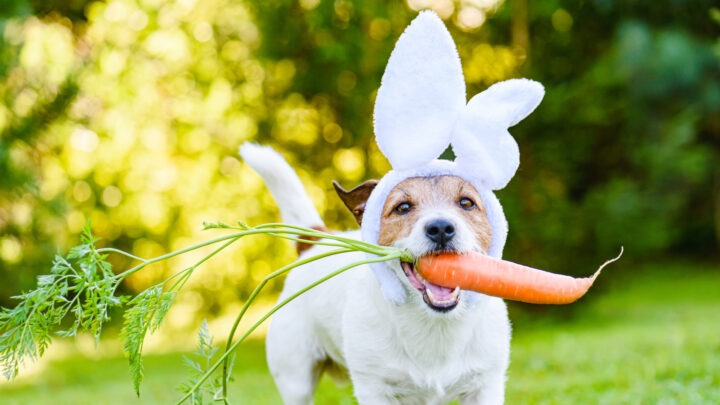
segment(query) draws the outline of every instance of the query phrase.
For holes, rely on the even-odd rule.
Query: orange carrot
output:
[[[581,298],[589,289],[604,267],[620,258],[622,251],[622,247],[619,256],[604,263],[590,278],[574,278],[569,276],[551,273],[511,262],[498,259],[479,253],[451,254],[433,254],[422,257],[418,260],[416,267],[421,276],[430,282],[449,288],[458,287],[506,299],[538,304],[569,304]]]

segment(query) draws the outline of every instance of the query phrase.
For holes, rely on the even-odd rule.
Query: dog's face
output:
[[[389,193],[382,211],[378,244],[406,249],[416,258],[435,252],[465,252],[474,251],[486,253],[489,248],[492,234],[480,194],[470,183],[456,176],[442,176],[409,178],[396,185]],[[403,263],[392,266],[408,290],[420,297],[432,309],[441,312],[447,312],[457,307],[461,297],[460,290],[438,286],[425,280],[417,273],[412,263]],[[367,198],[377,182],[373,179],[348,192],[336,186],[338,193],[360,224]]]

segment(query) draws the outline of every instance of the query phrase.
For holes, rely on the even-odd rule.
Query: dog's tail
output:
[[[284,222],[291,224],[322,229],[324,224],[296,173],[289,165],[284,158],[269,146],[262,146],[251,143],[246,143],[240,146],[239,152],[244,161],[262,177],[279,207],[282,218]]]

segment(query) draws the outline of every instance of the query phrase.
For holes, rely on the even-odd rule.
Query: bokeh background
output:
[[[444,19],[458,46],[470,96],[507,77],[527,77],[544,83],[547,94],[537,111],[510,131],[520,144],[521,166],[508,188],[498,192],[511,227],[504,257],[564,274],[585,275],[624,246],[625,258],[599,280],[597,300],[562,308],[512,306],[521,356],[512,363],[523,365],[524,387],[510,385],[510,398],[549,398],[542,393],[597,393],[598,397],[567,397],[582,400],[678,399],[681,404],[720,400],[720,317],[720,274],[720,10],[714,1],[514,0],[265,0],[111,0],[3,0],[0,11],[0,306],[13,306],[12,295],[32,287],[38,275],[48,271],[53,254],[77,244],[79,232],[88,219],[102,243],[145,257],[161,255],[214,235],[202,230],[202,221],[262,223],[278,220],[276,205],[258,177],[238,159],[237,146],[247,140],[274,146],[296,169],[319,211],[331,229],[353,228],[355,223],[331,188],[332,179],[348,187],[384,174],[390,166],[374,144],[371,118],[375,93],[394,42],[419,9],[432,8]],[[220,337],[250,289],[269,271],[295,259],[294,247],[282,241],[256,237],[209,261],[191,280],[163,325],[159,346],[166,351],[194,345],[193,331],[206,316]],[[45,389],[73,386],[72,373],[91,363],[83,354],[116,361],[111,332],[106,357],[73,346],[20,382],[0,385],[8,398],[38,399]],[[600,348],[596,358],[574,358],[587,341],[558,343],[557,328],[588,327],[587,337],[605,345],[629,347],[616,358],[621,362],[646,349],[634,362],[653,365],[622,383],[609,370]],[[199,257],[192,255],[136,273],[123,287],[125,293],[138,292]],[[262,393],[255,402],[277,403],[260,357],[247,385]],[[626,326],[650,319],[658,321],[627,342],[627,333],[619,331],[614,342],[602,324],[620,319]],[[124,370],[74,393],[111,392],[101,385],[118,379],[118,395],[133,395]],[[571,376],[590,367],[605,371],[604,383],[575,381]],[[351,395],[326,383],[324,391],[332,404]],[[572,354],[575,368],[562,375],[563,359],[551,360],[562,350]],[[533,377],[544,373],[561,377],[533,388]],[[132,264],[121,258],[112,258],[118,271]],[[176,365],[155,372],[171,376]],[[679,342],[662,340],[679,332]],[[158,388],[161,403],[166,382]],[[548,345],[532,350],[538,340]]]

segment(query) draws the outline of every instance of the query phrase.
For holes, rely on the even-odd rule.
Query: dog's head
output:
[[[382,211],[378,244],[406,249],[416,258],[433,252],[464,252],[473,251],[487,253],[491,242],[492,233],[480,194],[469,182],[459,177],[450,175],[408,178],[396,185],[390,192],[386,200]],[[422,299],[431,309],[441,312],[447,312],[457,307],[461,299],[461,291],[436,285],[422,278],[416,271],[411,263],[396,263],[388,263],[395,272],[411,295],[417,300]],[[335,183],[336,191],[345,204],[355,217],[357,222],[361,224],[365,204],[377,181],[371,180],[347,192]]]
[[[378,147],[393,167],[379,182],[368,182],[348,192],[338,189],[339,193],[362,226],[363,241],[405,248],[416,256],[438,251],[482,251],[494,257],[501,256],[508,228],[502,209],[492,191],[502,189],[514,175],[519,165],[519,147],[508,130],[537,108],[545,92],[541,84],[524,79],[513,79],[495,84],[468,100],[459,56],[452,39],[440,18],[430,10],[419,14],[400,37],[391,55],[375,99],[373,126]],[[389,263],[369,263],[386,299],[399,306],[408,298],[424,300],[432,309],[447,311],[469,301],[461,297],[470,294],[433,285],[421,279],[412,266]],[[453,162],[437,159],[450,145],[456,157]]]

